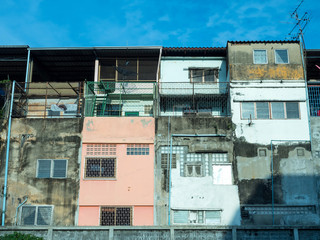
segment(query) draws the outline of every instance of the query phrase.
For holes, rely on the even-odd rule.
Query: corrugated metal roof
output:
[[[165,56],[199,56],[203,57],[208,56],[214,56],[225,57],[226,55],[226,48],[224,47],[164,47],[162,51],[162,55]]]
[[[299,43],[299,41],[295,40],[262,40],[264,41],[261,40],[257,41],[228,41],[228,43],[237,44],[241,44],[256,43]]]

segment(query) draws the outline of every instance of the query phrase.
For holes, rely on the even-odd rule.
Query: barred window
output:
[[[39,226],[46,225],[51,225],[52,221],[53,210],[53,206],[22,206],[20,220],[20,225],[41,225]]]
[[[85,173],[85,177],[92,178],[114,178],[116,175],[116,159],[114,158],[87,158],[86,160]]]
[[[161,154],[161,168],[168,168],[169,166],[170,158],[170,154]],[[172,163],[171,168],[176,168],[176,154],[172,154]]]
[[[116,144],[87,144],[86,149],[86,155],[91,156],[103,156],[112,155],[110,156],[116,155]]]
[[[174,215],[173,215],[175,224],[204,224],[211,225],[220,224],[221,220],[221,210],[174,210]]]
[[[128,226],[132,225],[132,211],[130,207],[101,207],[100,224],[100,225],[105,226]]]
[[[127,147],[127,155],[149,155],[149,145],[147,144],[128,144]]]

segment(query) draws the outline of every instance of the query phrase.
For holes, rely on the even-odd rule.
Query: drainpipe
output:
[[[8,172],[9,150],[10,146],[11,128],[12,112],[14,96],[15,86],[15,80],[13,80],[12,87],[11,100],[10,105],[10,109],[8,123],[7,141],[6,152],[5,173],[4,190],[3,200],[2,217],[2,226],[6,225],[5,224],[6,203],[7,191]]]
[[[307,142],[307,140],[272,140],[270,141],[271,149],[271,173],[272,189],[272,225],[275,225],[274,212],[274,170],[273,172],[274,167],[273,150],[273,142]],[[310,140],[310,144],[311,146],[311,142]]]
[[[308,93],[307,80],[307,76],[305,64],[304,53],[302,43],[303,45],[302,37],[300,33],[300,51],[302,60],[304,75],[305,85],[306,99],[307,111],[308,115],[308,120],[309,134],[311,146],[311,153],[312,151],[312,145],[311,128],[310,112],[309,99]]]
[[[169,191],[168,208],[168,224],[170,227],[171,217],[171,179],[172,155],[172,151],[173,145],[172,147],[173,137],[226,137],[226,135],[224,134],[171,134],[170,141],[170,158],[169,175]]]
[[[20,203],[16,209],[15,220],[15,225],[17,225],[17,218],[18,210],[21,206],[25,204],[28,199],[28,197],[26,197],[26,198],[21,204]]]

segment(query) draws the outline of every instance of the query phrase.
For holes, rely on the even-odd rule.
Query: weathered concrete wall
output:
[[[7,211],[6,216],[6,224],[9,225],[13,224],[17,206],[28,196],[27,205],[54,205],[53,220],[52,225],[61,226],[74,226],[79,188],[79,157],[81,145],[81,133],[83,120],[78,118],[76,119],[13,119],[12,125],[10,151],[8,181]],[[52,178],[37,178],[37,159],[67,159],[67,177],[62,179]],[[1,186],[3,189],[5,166],[5,157],[6,131],[1,131]],[[6,129],[6,122],[2,122],[2,129]],[[0,196],[2,202],[3,196],[2,192]]]
[[[312,159],[310,142],[273,142],[273,149],[271,153],[271,145],[251,144],[237,139],[234,146],[234,151],[238,174],[237,179],[239,190],[240,204],[243,206],[249,206],[257,209],[256,213],[250,212],[242,211],[242,224],[272,224],[272,218],[269,210],[265,210],[264,213],[259,212],[259,207],[266,207],[271,210],[272,198],[272,190],[274,195],[275,213],[275,223],[283,225],[315,225],[319,223],[319,217],[316,211],[318,204],[318,197],[316,184],[317,176],[316,170],[318,166]],[[290,210],[292,206],[304,206],[304,213],[294,210]],[[266,149],[266,156],[259,156],[259,149]],[[272,160],[273,162],[273,183],[274,185],[272,189]],[[298,156],[298,151],[303,150],[303,156]],[[277,207],[281,207],[283,209],[278,211]]]
[[[291,80],[300,80],[304,79],[304,76],[302,64],[302,60],[300,52],[300,47],[298,43],[250,43],[244,44],[228,43],[228,58],[230,74],[230,79],[235,80],[263,80],[268,79]],[[289,58],[289,64],[275,64],[275,54],[274,50],[278,50],[279,49],[287,49]],[[267,50],[267,56],[268,64],[254,64],[253,59],[253,50]]]
[[[175,150],[177,164],[176,168],[172,168],[171,191],[171,210],[177,209],[192,210],[201,210],[222,209],[221,224],[225,225],[229,224],[234,225],[240,224],[239,200],[237,186],[233,185],[217,185],[213,184],[212,174],[211,170],[212,164],[211,160],[203,160],[202,165],[205,172],[202,177],[185,177],[180,175],[184,168],[185,159],[188,154],[200,157],[209,153],[226,153],[228,157],[227,161],[232,165],[233,159],[233,148],[232,135],[233,127],[230,118],[213,118],[171,117],[169,127],[169,137],[168,134],[169,117],[161,117],[156,120],[156,152],[155,175],[155,225],[168,225],[168,209],[169,189],[168,185],[169,171],[161,166],[161,155],[163,147],[168,149],[171,134],[222,134],[226,137],[173,137],[173,145]],[[183,153],[178,149],[182,147],[187,150]]]

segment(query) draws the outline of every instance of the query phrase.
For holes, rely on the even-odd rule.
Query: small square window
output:
[[[188,177],[202,177],[202,165],[198,164],[186,164],[185,167],[185,176]]]
[[[254,64],[265,64],[269,63],[267,61],[267,51],[265,50],[254,50],[253,58]]]
[[[289,62],[288,51],[285,49],[278,50],[280,49],[276,50],[275,51],[275,63],[278,64],[288,64]]]
[[[300,148],[298,149],[297,150],[297,156],[305,156],[305,152],[304,149]]]
[[[258,151],[259,157],[266,157],[267,155],[267,149],[265,148],[261,148],[263,149],[258,149]]]

